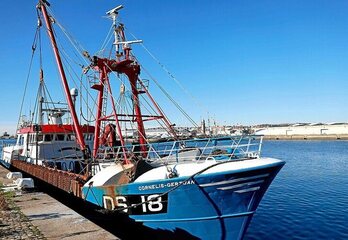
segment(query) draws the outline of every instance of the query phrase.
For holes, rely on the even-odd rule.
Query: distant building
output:
[[[254,127],[255,133],[259,135],[263,135],[267,137],[282,138],[300,138],[323,137],[321,138],[330,137],[334,137],[339,138],[348,136],[348,123],[340,123],[337,122],[333,123],[326,123],[328,124],[320,123],[299,123],[291,125],[285,126],[278,126],[258,127]]]

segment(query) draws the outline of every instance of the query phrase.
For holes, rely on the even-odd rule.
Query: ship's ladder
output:
[[[104,86],[103,93],[104,91],[103,96],[102,112],[101,116],[103,117],[107,116],[107,111],[108,95],[108,91],[107,87]],[[101,129],[105,129],[106,123],[107,125],[106,121],[101,121]],[[103,133],[101,131],[100,135]],[[102,136],[98,136],[100,137]]]

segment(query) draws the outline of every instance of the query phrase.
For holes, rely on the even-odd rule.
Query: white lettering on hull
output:
[[[145,185],[139,186],[138,189],[139,191],[154,190],[158,189],[167,188],[177,187],[179,185],[189,185],[194,184],[194,181],[192,180],[188,180],[190,181],[186,181],[170,182],[165,184],[163,183],[159,184]]]

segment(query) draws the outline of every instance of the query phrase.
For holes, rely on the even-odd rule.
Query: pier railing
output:
[[[152,162],[177,162],[188,161],[227,160],[235,160],[249,158],[257,158],[261,155],[262,136],[256,135],[244,135],[242,136],[233,136],[213,138],[209,138],[164,142],[150,143],[145,145],[147,150],[146,152],[141,152],[141,145],[126,145],[125,149],[119,146],[115,147],[106,147],[99,150],[97,160],[104,161],[122,160],[124,156],[123,152],[125,151],[128,158],[141,157]]]

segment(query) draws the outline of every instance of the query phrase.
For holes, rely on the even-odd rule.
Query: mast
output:
[[[91,61],[91,65],[88,67],[92,68],[99,73],[99,82],[91,87],[98,91],[98,103],[96,115],[95,137],[94,142],[93,156],[96,157],[97,155],[100,142],[99,136],[101,136],[101,125],[102,121],[115,121],[117,130],[117,134],[121,143],[125,161],[128,162],[124,140],[120,126],[120,121],[131,122],[135,122],[137,127],[138,139],[140,146],[141,156],[146,157],[148,149],[144,124],[145,121],[156,120],[162,119],[174,138],[178,138],[173,126],[163,113],[159,106],[154,100],[144,84],[139,77],[141,68],[136,59],[132,54],[132,50],[131,45],[135,43],[141,43],[143,40],[134,40],[130,41],[126,39],[123,23],[117,22],[118,11],[124,7],[121,5],[105,13],[113,21],[114,39],[113,44],[115,48],[115,58],[108,58],[96,56],[91,57],[88,52],[84,52],[84,56]],[[133,114],[122,114],[118,113],[112,96],[109,78],[108,76],[111,72],[115,72],[118,74],[123,74],[127,76],[129,82],[132,99]],[[157,111],[157,115],[143,115],[142,112],[139,99],[140,95],[145,93],[148,97]],[[110,96],[113,114],[109,116],[103,116],[102,110],[103,108],[103,98],[104,88],[107,88]]]
[[[99,78],[100,83],[93,86],[92,88],[98,91],[98,104],[96,118],[95,134],[93,156],[96,157],[99,143],[101,121],[106,119],[102,115],[102,102],[104,85],[108,87],[108,90],[111,94],[110,82],[109,84],[108,74],[113,71],[127,75],[131,86],[133,99],[133,105],[135,113],[135,120],[137,124],[138,132],[138,138],[141,145],[141,150],[145,156],[147,150],[146,146],[146,135],[140,107],[137,86],[138,77],[140,73],[140,67],[130,56],[130,50],[131,52],[130,44],[140,42],[142,41],[125,41],[124,29],[122,24],[117,26],[116,21],[118,15],[118,11],[124,7],[121,5],[107,12],[107,14],[113,21],[116,55],[117,60],[96,57],[90,58],[88,52],[84,55],[92,61],[92,67],[99,72],[100,80]],[[121,144],[124,148],[124,140],[120,126],[117,112],[112,97],[111,98],[112,106],[117,128],[117,133],[120,139]],[[125,150],[123,147],[123,151],[126,162],[127,160]],[[123,53],[120,52],[120,45],[123,45]]]
[[[45,0],[39,0],[38,8],[40,8],[46,23],[47,30],[51,43],[54,53],[59,72],[63,86],[67,101],[68,105],[72,118],[73,122],[73,126],[76,134],[77,140],[85,159],[89,159],[89,150],[86,145],[84,140],[83,135],[77,116],[73,102],[71,97],[69,88],[65,73],[57,45],[56,40],[54,35],[50,17],[47,12],[46,5],[49,3]]]

